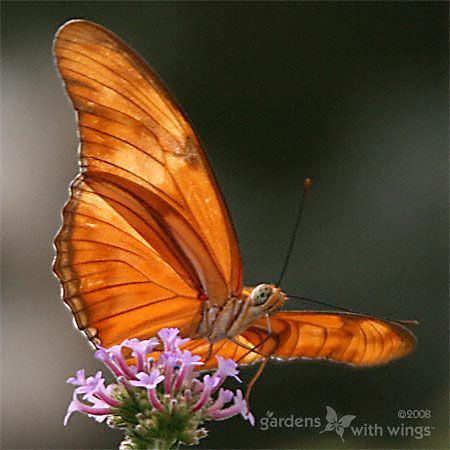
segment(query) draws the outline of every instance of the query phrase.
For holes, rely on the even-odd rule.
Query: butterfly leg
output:
[[[267,328],[267,334],[261,341],[261,342],[254,346],[252,348],[232,338],[230,340],[236,344],[248,350],[242,357],[237,360],[237,364],[238,363],[249,354],[253,352],[260,347],[262,347],[266,341],[270,338],[271,334],[271,327],[270,318],[268,314],[266,314]],[[260,355],[264,358],[256,373],[252,378],[248,386],[246,391],[245,398],[247,405],[248,409],[250,409],[249,400],[252,389],[256,382],[258,380],[262,373],[270,358],[272,353],[267,354],[269,355]]]
[[[210,327],[209,319],[208,314],[210,308],[209,301],[207,300],[203,302],[202,309],[203,310],[202,315],[203,327],[206,333],[206,335],[209,335],[211,330]]]
[[[260,355],[264,358],[257,371],[251,380],[248,386],[246,391],[245,398],[247,405],[248,409],[250,409],[249,400],[250,395],[253,387],[259,377],[262,373],[270,358],[271,354],[267,355]],[[242,357],[237,360],[237,364],[241,360],[247,355],[255,350],[260,346],[264,344],[271,335],[267,335],[257,346],[251,347],[245,344],[238,341],[233,338],[229,338],[230,341],[243,348],[249,351],[242,356]]]
[[[214,343],[212,342],[209,343],[208,351],[205,362],[210,360],[212,355],[213,347]]]
[[[252,389],[256,382],[259,378],[264,370],[270,358],[272,353],[268,353],[270,354],[264,355],[264,359],[257,371],[251,380],[248,386],[246,391],[245,398],[247,404],[247,408],[250,410],[249,400]],[[266,314],[267,330],[267,336],[253,349],[263,346],[266,341],[270,338],[271,334],[271,325],[270,318],[268,314]]]
[[[254,385],[261,375],[270,358],[271,354],[270,354],[266,356],[248,385],[245,395],[245,399],[247,406],[248,410],[250,410],[250,401],[249,403],[250,395]]]
[[[256,345],[252,347],[250,347],[233,339],[233,338],[229,339],[231,340],[236,344],[241,346],[242,347],[247,349],[248,351],[236,361],[238,363],[248,355],[264,345],[267,340],[271,337],[271,327],[270,318],[268,314],[266,314],[267,330],[267,335]],[[266,355],[262,355],[260,356],[264,356]]]

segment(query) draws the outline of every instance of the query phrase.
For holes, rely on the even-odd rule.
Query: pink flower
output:
[[[237,375],[238,373],[237,364],[234,360],[230,359],[225,359],[217,354],[216,358],[218,362],[218,369],[215,375],[223,380],[230,376],[235,378],[239,382],[243,382]]]
[[[149,374],[144,372],[141,372],[136,375],[137,380],[131,380],[130,383],[131,385],[139,387],[143,387],[147,389],[154,389],[164,379],[164,375],[160,375],[160,370],[156,369]]]
[[[77,372],[76,378],[68,378],[67,383],[79,386],[74,390],[78,394],[85,394],[83,398],[89,398],[97,389],[100,383],[104,382],[101,371],[98,371],[94,377],[85,378],[85,372],[83,368]]]
[[[101,403],[100,405],[96,401],[98,407],[94,407],[81,402],[78,399],[76,392],[74,392],[72,400],[68,408],[68,410],[64,419],[64,425],[67,425],[69,419],[72,413],[76,411],[84,413],[94,418],[101,423],[108,415],[112,414],[112,410],[108,406]]]
[[[212,417],[217,420],[222,420],[227,419],[236,415],[241,414],[244,419],[249,420],[253,426],[255,422],[253,415],[249,411],[245,400],[243,398],[242,393],[239,389],[234,399],[234,404],[228,408],[220,409],[213,410],[211,413]]]
[[[132,356],[136,358],[137,362],[137,371],[140,372],[146,368],[144,366],[146,362],[146,356],[154,350],[154,349],[159,343],[158,339],[154,338],[149,339],[140,341],[139,339],[133,338],[134,339],[125,340],[122,344],[122,346],[126,346],[132,349]]]
[[[180,351],[179,346],[191,340],[187,338],[185,340],[178,336],[179,332],[178,328],[166,328],[161,330],[158,334],[163,343],[165,351],[173,352]]]
[[[253,425],[254,419],[248,408],[240,390],[235,393],[220,386],[231,376],[239,382],[237,364],[233,361],[217,356],[218,368],[214,373],[202,376],[197,370],[203,364],[201,357],[179,347],[190,340],[181,338],[176,328],[163,329],[158,333],[159,339],[155,338],[146,340],[128,339],[117,345],[110,348],[99,348],[94,355],[107,366],[115,377],[115,382],[105,386],[105,380],[99,370],[94,376],[86,377],[84,370],[79,370],[75,377],[68,378],[67,382],[75,387],[73,397],[64,420],[65,426],[73,412],[80,412],[100,422],[108,418],[108,425],[126,430],[126,448],[139,448],[143,445],[149,447],[159,439],[166,428],[160,430],[157,425],[173,419],[177,431],[176,442],[191,445],[195,444],[206,435],[206,431],[202,426],[205,421],[216,420],[223,420],[240,414]],[[136,366],[129,366],[123,354],[129,354],[136,359]],[[156,361],[150,355],[158,346],[163,348]],[[78,395],[83,395],[83,401],[79,400]]]

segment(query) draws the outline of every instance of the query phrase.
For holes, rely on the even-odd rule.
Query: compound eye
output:
[[[251,297],[255,305],[261,305],[263,304],[271,297],[273,290],[271,286],[266,284],[262,284],[255,287],[251,294]]]

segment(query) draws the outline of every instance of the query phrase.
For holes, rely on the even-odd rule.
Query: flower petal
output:
[[[215,375],[225,380],[224,379],[230,376],[235,378],[237,381],[242,382],[237,375],[239,372],[237,368],[238,366],[234,360],[230,359],[225,359],[217,354],[216,357],[218,364],[218,368]]]
[[[209,407],[207,412],[210,414],[222,408],[225,404],[230,402],[234,397],[234,395],[232,391],[223,389],[224,388],[220,388],[218,396],[216,400],[211,407]]]
[[[215,376],[210,376],[208,373],[203,379],[202,389],[203,389],[200,397],[196,404],[192,408],[192,412],[196,412],[198,410],[202,408],[209,398],[214,389],[217,387],[220,382],[219,378]]]
[[[67,425],[69,419],[72,413],[77,411],[88,415],[94,418],[99,421],[103,421],[112,412],[110,408],[101,407],[99,408],[93,407],[79,401],[76,393],[74,392],[72,400],[69,406],[66,414],[64,418],[64,425]]]
[[[147,389],[154,389],[160,382],[164,380],[164,375],[161,375],[159,369],[153,369],[150,374],[144,372],[140,372],[136,374],[137,380],[130,380],[129,383],[134,386],[139,387],[143,387]]]
[[[66,382],[70,384],[77,385],[82,385],[86,382],[85,371],[84,369],[77,370],[76,377],[72,377],[68,379],[67,380]]]
[[[254,424],[254,417],[249,410],[246,402],[240,390],[237,390],[236,395],[234,398],[234,403],[232,406],[212,412],[212,417],[216,420],[224,420],[232,417],[240,413],[244,419],[249,420],[252,425]]]

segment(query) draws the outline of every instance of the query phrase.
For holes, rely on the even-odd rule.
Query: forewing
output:
[[[412,352],[417,344],[414,336],[408,329],[397,323],[382,320],[362,315],[346,313],[281,311],[275,316],[271,318],[271,335],[258,350],[261,354],[285,360],[295,358],[326,359],[337,362],[351,364],[357,366],[369,366],[381,364],[400,358]],[[259,321],[243,333],[244,337],[255,345],[262,342],[267,336],[267,326],[265,317]]]
[[[235,234],[225,205],[205,155],[190,125],[156,75],[136,53],[113,34],[96,24],[84,21],[72,21],[61,27],[55,39],[54,50],[58,68],[77,113],[81,145],[80,154],[83,172],[100,180],[107,180],[125,189],[148,205],[158,210],[160,224],[180,254],[189,261],[211,302],[221,305],[231,293],[238,295],[241,289],[241,262]],[[187,263],[183,263],[186,271],[192,272]]]

